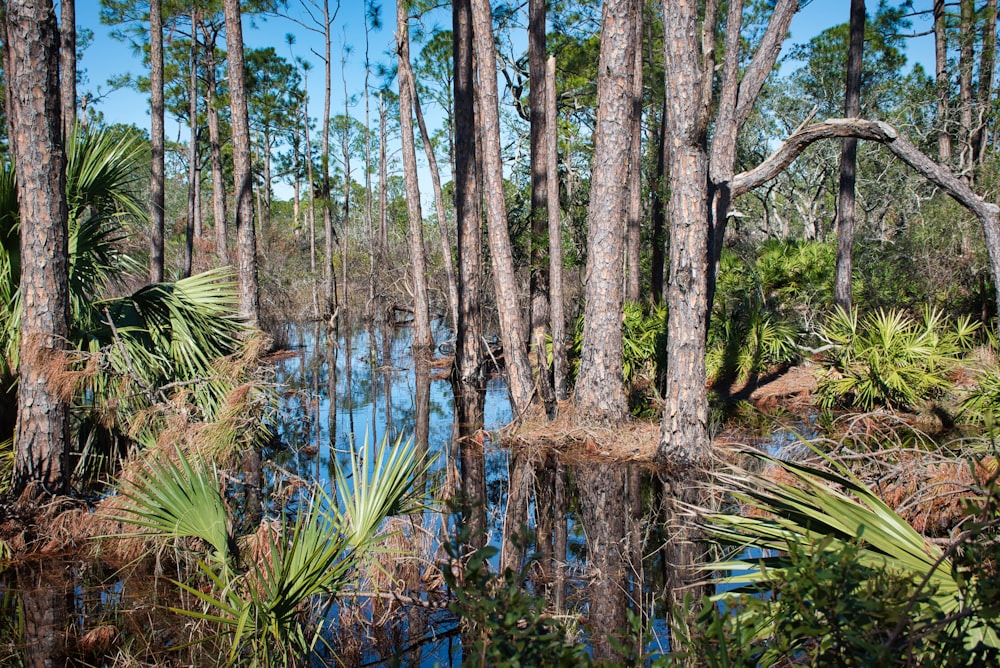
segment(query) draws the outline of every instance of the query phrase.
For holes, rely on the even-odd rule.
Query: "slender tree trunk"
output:
[[[951,137],[949,133],[949,95],[950,91],[947,56],[947,33],[945,0],[934,0],[933,5],[935,48],[935,83],[937,103],[937,125],[938,159],[941,163],[946,165],[950,164],[952,158]]]
[[[76,100],[77,96],[76,81],[77,73],[75,0],[61,0],[61,32],[60,60],[61,82],[61,110],[64,139],[70,137],[76,123]]]
[[[550,270],[548,254],[550,245],[548,238],[548,185],[547,134],[550,130],[546,100],[546,0],[530,0],[528,4],[529,21],[528,38],[530,133],[531,207],[530,213],[531,235],[529,291],[529,360],[535,373],[539,397],[551,413],[555,399],[553,384],[548,372],[546,336],[550,325],[549,280]]]
[[[418,91],[414,90],[413,98],[414,110],[425,151],[432,183],[442,257],[448,288],[449,311],[453,330],[457,329],[458,323],[458,288],[452,254],[452,245],[449,235],[443,193],[438,165],[433,145],[425,123],[421,108]]]
[[[150,281],[155,284],[164,280],[165,173],[164,89],[163,26],[161,0],[150,0],[150,54],[151,68],[150,75],[151,97],[151,149],[152,159],[150,189],[151,202],[150,207],[151,230],[150,237]]]
[[[974,165],[978,165],[982,160],[985,143],[986,132],[991,106],[995,67],[997,35],[996,30],[998,1],[994,0],[987,0],[983,13],[982,44],[977,89],[976,117],[971,140],[972,148],[972,158]]]
[[[459,300],[459,316],[456,334],[456,375],[463,392],[479,387],[482,380],[482,324],[480,280],[482,270],[481,243],[481,214],[477,176],[476,127],[474,111],[473,36],[471,9],[471,0],[454,0],[453,9],[455,132],[455,167],[454,174]]]
[[[855,185],[858,140],[850,136],[842,141],[837,219],[838,239],[834,291],[835,304],[850,313],[852,302],[851,280],[853,264],[852,260],[855,231],[855,210],[856,206]],[[845,118],[856,118],[860,112],[860,94],[866,14],[864,0],[851,0],[849,44],[845,101]]]
[[[16,170],[20,231],[20,278],[21,336],[13,488],[17,494],[33,483],[41,487],[35,493],[60,494],[66,491],[68,482],[69,392],[62,372],[69,362],[65,350],[69,327],[67,216],[65,165],[60,111],[59,36],[55,13],[49,0],[7,1],[3,17],[3,46],[8,137]]]
[[[962,178],[971,184],[973,167],[971,137],[972,133],[974,100],[972,86],[975,32],[974,28],[975,0],[960,0],[960,23],[959,36],[960,42],[959,65],[959,115],[960,119],[959,136],[960,153],[959,158],[959,171]]]
[[[245,82],[245,72],[241,18],[239,0],[225,0],[224,5],[228,58],[229,81],[232,115],[233,157],[234,162],[237,248],[237,263],[240,295],[239,312],[242,319],[251,327],[259,326],[259,298],[257,272],[256,242],[252,201],[252,181],[250,151],[250,134]]]
[[[348,270],[350,230],[352,172],[351,165],[350,130],[350,116],[349,112],[350,96],[348,92],[346,76],[346,65],[347,53],[346,48],[342,53],[342,77],[344,92],[344,112],[345,123],[342,138],[342,151],[344,162],[344,196],[340,243],[341,257],[342,299],[340,303],[342,309],[341,318],[350,323],[349,314],[350,302],[348,296],[349,291],[348,280]]]
[[[383,98],[380,92],[379,103],[379,173],[378,177],[379,193],[378,253],[381,260],[386,259],[388,250],[388,223],[387,206],[388,188],[387,165],[387,112]]]
[[[192,272],[194,246],[196,210],[196,195],[198,170],[197,163],[198,158],[197,143],[198,126],[197,121],[197,43],[195,27],[198,23],[198,11],[194,8],[191,13],[192,33],[189,54],[189,75],[188,82],[189,124],[190,134],[188,151],[189,167],[188,171],[187,216],[185,231],[185,251],[182,277],[189,277]]]
[[[626,261],[627,267],[627,276],[625,290],[625,298],[633,302],[638,302],[640,298],[641,284],[640,252],[641,242],[642,202],[642,149],[641,145],[642,125],[643,65],[642,41],[643,31],[643,14],[641,4],[636,16],[634,30],[635,51],[632,76],[631,103],[629,122],[630,145],[628,189]]]
[[[222,156],[222,147],[217,98],[216,65],[215,51],[216,39],[214,34],[210,36],[208,26],[202,22],[202,30],[205,41],[206,103],[206,117],[209,134],[209,144],[212,178],[212,197],[216,252],[220,265],[226,265],[230,263],[227,239],[227,207]]]
[[[597,117],[594,135],[594,153],[588,214],[588,247],[582,352],[576,388],[576,402],[579,408],[601,419],[619,421],[629,415],[622,376],[622,347],[623,269],[627,199],[627,185],[630,149],[629,120],[632,113],[633,70],[635,63],[634,21],[638,12],[638,3],[634,0],[608,0],[603,6],[600,55],[597,86]]]
[[[329,12],[329,0],[323,0],[325,87],[323,118],[321,120],[322,127],[321,152],[321,168],[323,215],[325,239],[325,277],[326,295],[325,314],[329,319],[329,327],[336,327],[336,289],[333,268],[333,230],[331,193],[329,172],[330,166],[329,126],[332,87],[331,54],[331,32]]]
[[[518,296],[517,283],[507,225],[500,140],[496,56],[489,0],[472,0],[473,34],[476,47],[476,64],[478,79],[476,90],[478,106],[477,126],[480,132],[482,150],[481,160],[483,183],[483,197],[485,206],[493,277],[509,390],[515,415],[520,415],[530,404],[534,390],[526,348],[522,339],[525,331]]]
[[[410,64],[408,18],[406,3],[397,1],[397,43],[401,141],[405,182],[411,262],[411,276],[414,304],[414,329],[412,347],[416,356],[427,356],[433,345],[433,339],[431,334],[427,296],[425,255],[423,233],[423,223],[419,189],[413,127],[414,80]]]
[[[664,273],[666,242],[665,228],[666,224],[665,215],[665,198],[666,174],[665,170],[667,146],[666,108],[661,110],[659,130],[656,139],[656,175],[655,182],[652,186],[651,220],[652,226],[651,274],[650,281],[650,296],[653,304],[658,304],[662,301],[664,294]]]
[[[568,399],[568,364],[566,350],[566,334],[562,256],[562,232],[560,211],[558,165],[558,117],[556,87],[556,59],[551,55],[546,64],[546,102],[548,123],[546,129],[546,163],[547,211],[549,247],[549,277],[551,329],[553,345],[553,384],[556,398],[561,401]]]

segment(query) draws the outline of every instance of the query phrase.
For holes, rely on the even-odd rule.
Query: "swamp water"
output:
[[[556,618],[566,622],[580,644],[608,653],[608,632],[627,626],[628,609],[645,625],[644,650],[656,652],[666,644],[664,591],[679,583],[679,573],[669,564],[685,554],[667,554],[670,495],[654,474],[635,465],[565,460],[540,448],[511,453],[495,443],[493,435],[512,418],[502,379],[491,379],[484,391],[455,401],[447,364],[415,364],[411,356],[409,327],[361,328],[330,346],[318,329],[289,328],[289,352],[274,363],[279,395],[274,444],[264,449],[264,513],[293,515],[297,492],[313,482],[331,491],[336,462],[347,467],[352,444],[410,438],[435,462],[424,485],[453,500],[451,507],[390,521],[384,551],[350,594],[323,612],[328,649],[316,650],[313,665],[462,665],[463,637],[460,619],[446,608],[449,597],[443,571],[450,558],[446,546],[465,555],[476,548],[497,548],[488,561],[493,572],[506,565],[521,573],[513,581],[546,600]],[[0,665],[202,665],[219,655],[223,644],[182,647],[209,630],[169,608],[198,608],[171,580],[186,580],[182,571],[126,576],[97,564],[49,561],[14,566],[0,573]],[[506,605],[488,596],[477,598],[481,609]],[[444,341],[449,333],[439,326],[434,338]],[[468,530],[458,539],[460,525]]]

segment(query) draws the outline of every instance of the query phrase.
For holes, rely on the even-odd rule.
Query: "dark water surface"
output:
[[[342,600],[329,614],[329,639],[337,658],[317,653],[314,663],[374,664],[400,661],[405,665],[461,665],[462,647],[459,619],[439,606],[445,598],[439,567],[448,559],[444,544],[453,542],[460,522],[472,529],[461,550],[492,545],[498,552],[489,560],[495,572],[503,565],[523,572],[524,586],[547,599],[551,609],[577,629],[579,642],[600,652],[608,632],[625,625],[627,609],[646,624],[645,648],[654,651],[666,643],[664,591],[677,583],[676,554],[664,549],[671,531],[669,493],[651,471],[623,464],[574,464],[544,450],[509,452],[495,443],[494,432],[512,419],[506,388],[500,377],[490,380],[483,391],[456,400],[447,364],[416,365],[410,353],[410,330],[405,327],[361,327],[330,345],[320,327],[290,327],[287,339],[293,352],[275,365],[280,398],[274,426],[278,439],[265,450],[265,505],[272,514],[286,510],[284,491],[290,480],[301,479],[331,489],[335,460],[346,466],[352,443],[412,437],[434,462],[428,484],[464,502],[461,513],[429,512],[415,518],[394,521],[387,546],[413,558],[380,557],[383,566],[359,586],[368,591],[401,591],[406,601],[373,598]],[[196,635],[189,621],[168,609],[192,605],[166,577],[128,576],[91,564],[53,562],[22,565],[0,573],[0,665],[66,665],[66,654],[76,657],[70,665],[113,665],[116,656],[132,656],[144,664],[201,665],[195,649],[163,653]],[[449,332],[438,324],[435,339],[446,343]],[[184,581],[184,573],[165,575]]]

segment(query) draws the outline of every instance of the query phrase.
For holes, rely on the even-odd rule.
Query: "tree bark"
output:
[[[959,144],[960,148],[959,161],[959,175],[971,184],[973,166],[971,145],[974,103],[972,85],[975,34],[974,27],[974,17],[975,11],[974,0],[960,0],[959,57]]]
[[[550,412],[554,409],[554,388],[548,372],[546,337],[550,324],[549,281],[550,271],[548,253],[550,246],[548,238],[548,192],[546,140],[550,122],[546,105],[546,0],[530,0],[528,4],[529,25],[528,30],[529,98],[530,119],[531,231],[529,294],[529,359],[534,371],[540,398]]]
[[[850,312],[852,303],[852,261],[855,231],[855,186],[858,140],[852,136],[842,140],[837,211],[838,240],[834,287],[834,303],[846,312]],[[860,114],[860,95],[866,13],[864,0],[851,0],[849,34],[849,42],[844,117],[855,118]]]
[[[151,96],[151,149],[152,159],[150,189],[151,202],[150,207],[151,228],[150,239],[150,283],[161,283],[164,278],[164,235],[165,213],[165,142],[164,119],[164,70],[162,13],[161,0],[150,0],[150,53],[151,69],[150,74]]]
[[[250,134],[246,93],[242,30],[239,0],[225,0],[224,4],[227,44],[229,81],[231,104],[236,213],[237,253],[237,263],[239,286],[239,316],[251,327],[259,327],[259,298],[257,274],[256,242],[252,201],[252,180],[250,154]]]
[[[427,298],[426,273],[422,212],[421,208],[413,127],[414,82],[410,62],[407,2],[397,2],[397,43],[401,141],[408,217],[409,247],[411,258],[411,276],[414,304],[414,326],[412,348],[415,356],[428,356],[433,345]]]
[[[64,140],[71,136],[76,123],[76,99],[77,95],[76,82],[77,73],[75,0],[61,0],[61,32],[60,60],[61,82],[61,110]]]
[[[935,83],[937,103],[937,126],[938,160],[943,164],[949,164],[952,158],[951,139],[949,132],[949,78],[947,68],[947,30],[945,4],[945,0],[934,0],[933,5],[935,49]]]
[[[546,149],[547,212],[548,217],[550,313],[553,355],[553,385],[556,398],[561,401],[566,400],[569,394],[567,377],[568,367],[566,348],[566,330],[563,279],[562,252],[562,232],[560,211],[558,165],[558,117],[556,87],[556,61],[554,56],[550,56],[546,64],[546,103],[547,110]]]
[[[641,257],[642,187],[642,148],[641,144],[642,128],[643,66],[642,40],[643,32],[643,14],[641,4],[634,23],[634,41],[635,45],[629,123],[630,146],[629,163],[626,256],[627,274],[625,290],[625,299],[634,302],[639,302],[641,289]]]
[[[741,78],[737,77],[740,59],[738,34],[739,14],[730,5],[722,81],[709,161],[706,149],[710,107],[713,63],[709,61],[707,18],[702,33],[702,45],[698,43],[698,3],[693,0],[663,1],[665,23],[674,27],[665,40],[666,113],[668,172],[670,176],[670,255],[667,297],[669,311],[667,353],[669,361],[666,381],[662,439],[657,456],[677,469],[696,468],[708,460],[707,406],[705,366],[706,338],[716,266],[721,256],[730,201],[736,196],[732,180],[736,156],[736,139],[740,127],[745,123],[776,60],[789,25],[798,5],[797,0],[778,0],[764,34]]]
[[[49,0],[7,1],[3,17],[3,49],[7,99],[8,138],[15,166],[20,224],[20,257],[21,336],[13,488],[17,494],[33,483],[49,494],[65,493],[68,483],[69,393],[65,372],[68,361],[65,350],[69,327],[67,216],[65,162],[60,111],[59,36],[55,13]]]
[[[206,101],[206,117],[209,134],[209,143],[212,178],[212,197],[216,252],[220,265],[228,265],[230,261],[227,240],[227,206],[222,157],[222,145],[217,101],[216,60],[215,56],[216,36],[210,33],[207,25],[203,21],[202,30],[205,41]]]
[[[530,403],[533,395],[533,386],[529,362],[523,339],[524,330],[507,222],[502,161],[501,157],[496,57],[489,0],[472,0],[473,36],[476,47],[476,65],[478,80],[476,89],[478,105],[477,125],[482,145],[481,164],[487,225],[495,292],[509,391],[515,415],[521,415]]]
[[[459,319],[456,334],[456,364],[457,378],[465,388],[478,388],[482,382],[482,324],[480,283],[481,273],[481,213],[476,169],[477,157],[476,127],[474,110],[473,37],[471,0],[455,0],[453,5],[455,165],[455,211],[458,242],[458,259]]]
[[[985,143],[986,129],[988,124],[994,81],[997,36],[996,29],[998,0],[987,0],[983,13],[982,43],[977,88],[976,117],[974,123],[971,141],[973,165],[981,164]]]
[[[610,0],[603,5],[597,88],[597,115],[594,136],[594,151],[588,219],[588,245],[582,349],[575,401],[580,409],[597,418],[614,422],[622,420],[628,415],[622,372],[623,357],[622,346],[623,271],[627,193],[627,184],[630,149],[629,121],[632,111],[632,72],[635,60],[634,26],[638,5],[634,0]]]

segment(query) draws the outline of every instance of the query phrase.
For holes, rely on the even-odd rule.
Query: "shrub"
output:
[[[848,313],[839,308],[821,328],[819,335],[830,347],[823,362],[826,371],[819,381],[818,390],[821,406],[828,409],[836,406],[855,407],[865,410],[881,407],[900,409],[914,408],[922,401],[939,396],[951,386],[949,375],[961,357],[972,345],[979,325],[964,317],[948,324],[937,309],[925,309],[920,321],[898,310],[879,310],[860,319],[856,309]]]

